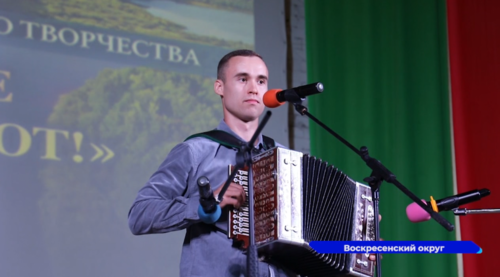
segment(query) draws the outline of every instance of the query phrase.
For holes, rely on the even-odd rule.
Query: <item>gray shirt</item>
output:
[[[245,276],[247,271],[246,266],[246,255],[239,249],[232,246],[233,242],[222,230],[227,232],[227,210],[223,209],[221,217],[215,225],[211,225],[201,222],[198,215],[199,197],[197,179],[202,176],[206,176],[210,181],[213,191],[224,184],[228,176],[228,165],[235,165],[236,150],[228,148],[208,139],[200,137],[195,137],[177,145],[173,148],[159,168],[140,191],[129,213],[129,227],[134,235],[170,232],[187,228],[181,256],[180,276],[202,276],[206,277],[239,276]],[[295,276],[273,266],[259,262],[259,276]],[[241,140],[229,127],[225,122],[221,121],[217,129],[233,134]],[[260,135],[258,148],[262,148],[262,135]]]

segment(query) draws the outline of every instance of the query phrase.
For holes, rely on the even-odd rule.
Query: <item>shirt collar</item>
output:
[[[218,130],[221,130],[231,134],[237,138],[242,141],[245,141],[232,130],[223,119],[222,119],[217,127]],[[265,146],[261,143],[263,142],[262,134],[259,134],[258,139],[259,143],[254,147],[258,149],[263,149],[264,147]]]

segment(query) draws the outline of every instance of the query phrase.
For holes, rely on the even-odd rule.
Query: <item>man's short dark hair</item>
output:
[[[219,62],[217,69],[217,79],[223,80],[224,82],[224,72],[227,64],[230,59],[237,56],[254,57],[258,57],[262,60],[264,59],[258,54],[255,51],[246,49],[238,49],[240,50],[235,50],[227,54],[223,57],[221,59]]]

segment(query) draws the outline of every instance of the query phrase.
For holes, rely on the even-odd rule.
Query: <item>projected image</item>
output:
[[[195,36],[203,36],[222,39],[228,41],[240,42],[242,44],[236,48],[253,48],[254,40],[253,23],[253,9],[251,0],[237,0],[233,1],[217,0],[194,1],[190,0],[176,0],[170,1],[152,0],[131,0],[130,2],[143,7],[147,11],[154,16],[168,20],[185,27],[184,32]]]
[[[108,29],[117,30],[201,44],[230,48],[253,48],[254,41],[253,22],[253,0],[237,0],[233,1],[211,0],[192,1],[186,0],[102,0],[98,1],[78,0],[54,0],[30,1],[6,0],[3,9],[7,11],[13,11],[38,17],[57,20]]]
[[[127,213],[136,194],[172,148],[191,134],[215,128],[222,117],[221,98],[212,91],[218,60],[233,49],[254,47],[253,0],[224,1],[220,0],[173,1],[123,0],[3,0],[0,12],[0,161],[1,191],[0,211],[13,211],[0,216],[6,222],[15,222],[16,229],[0,229],[2,250],[0,257],[5,263],[0,269],[0,276],[80,277],[95,276],[159,276],[177,276],[183,234],[168,234],[160,238],[134,237],[127,227]],[[30,267],[17,266],[20,261],[31,263]]]

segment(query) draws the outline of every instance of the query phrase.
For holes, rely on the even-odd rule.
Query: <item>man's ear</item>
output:
[[[221,96],[222,97],[223,97],[223,93],[224,89],[223,91],[224,84],[222,80],[218,79],[214,82],[214,89],[215,93]]]

